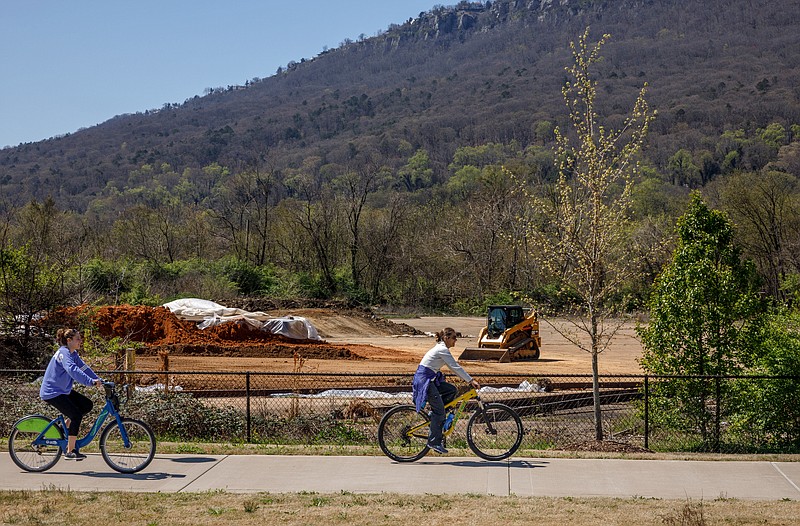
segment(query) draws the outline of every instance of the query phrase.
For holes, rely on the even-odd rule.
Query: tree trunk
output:
[[[596,440],[600,441],[604,438],[603,434],[602,417],[600,395],[600,391],[598,367],[598,353],[593,351],[592,356],[593,391],[595,428],[596,436]]]
[[[599,374],[599,369],[598,360],[599,356],[597,320],[595,316],[591,316],[591,333],[592,346],[591,350],[592,362],[593,401],[594,403],[594,414],[596,441],[602,441],[604,437],[603,431],[600,393]]]

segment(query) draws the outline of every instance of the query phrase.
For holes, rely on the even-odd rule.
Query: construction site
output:
[[[477,317],[420,317],[404,318],[378,317],[366,310],[348,309],[303,308],[262,313],[277,319],[303,319],[317,331],[318,339],[289,337],[259,329],[241,320],[233,320],[203,328],[195,321],[180,318],[165,307],[119,305],[95,308],[77,307],[60,310],[59,315],[63,323],[75,325],[85,318],[103,340],[115,339],[115,346],[135,349],[135,368],[142,370],[161,370],[166,360],[171,371],[259,371],[292,372],[298,356],[302,358],[305,370],[322,372],[413,373],[423,354],[435,344],[434,332],[450,326],[461,335],[452,353],[469,371],[490,373],[545,374],[591,374],[591,356],[563,337],[576,329],[563,319],[537,321],[536,359],[508,360],[506,350],[478,354],[480,334],[487,329],[486,319]],[[600,358],[601,374],[641,374],[638,360],[642,347],[635,336],[633,323],[622,326]],[[465,355],[488,354],[487,358],[474,360]]]

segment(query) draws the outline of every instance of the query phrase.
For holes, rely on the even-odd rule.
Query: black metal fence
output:
[[[521,416],[526,430],[522,449],[582,449],[596,439],[595,402],[600,406],[602,437],[631,452],[639,448],[655,451],[771,452],[794,453],[800,451],[800,377],[709,377],[601,376],[595,393],[591,375],[552,375],[544,377],[525,375],[474,375],[483,387],[480,394],[484,401],[500,401],[514,408]],[[128,385],[128,399],[123,411],[126,415],[148,421],[162,440],[215,440],[280,444],[375,444],[378,424],[383,413],[394,405],[411,403],[411,375],[241,372],[113,371],[98,374]],[[15,420],[28,413],[54,414],[52,408],[38,400],[38,379],[44,371],[0,370],[0,436],[7,436]],[[99,390],[84,390],[98,401],[94,408],[102,407]]]

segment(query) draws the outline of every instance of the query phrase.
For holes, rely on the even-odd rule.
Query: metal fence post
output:
[[[644,448],[649,450],[649,376],[645,374],[644,381]]]
[[[249,444],[252,440],[251,433],[251,401],[250,380],[251,376],[249,370],[246,374],[246,425],[247,441]]]
[[[720,407],[721,401],[721,378],[718,374],[715,379],[715,394],[716,398],[715,419],[715,450],[718,454],[721,450],[720,429],[720,417],[721,411]]]

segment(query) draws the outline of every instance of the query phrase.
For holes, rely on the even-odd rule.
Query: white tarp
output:
[[[369,399],[380,398],[411,398],[412,392],[387,393],[379,391],[363,389],[353,390],[330,389],[314,394],[278,393],[270,396],[275,397],[319,398],[347,397],[348,398],[365,398]],[[545,388],[529,382],[525,380],[516,387],[504,387],[498,388],[487,386],[481,387],[477,392],[482,395],[501,393],[517,393],[546,392]]]
[[[201,329],[230,322],[241,321],[256,329],[274,334],[278,334],[295,339],[321,340],[317,331],[309,321],[302,317],[293,316],[285,317],[273,317],[261,311],[251,312],[236,308],[229,308],[208,300],[193,298],[183,298],[163,305],[179,318],[192,321],[199,322],[197,326]]]
[[[407,399],[411,401],[411,392],[389,393],[375,390],[363,389],[354,390],[336,389],[330,389],[316,394],[275,393],[269,396],[276,398],[289,398],[293,397],[300,398],[349,398],[372,399]]]
[[[315,327],[309,321],[302,317],[293,317],[276,318],[270,319],[263,323],[262,329],[277,334],[281,334],[290,338],[299,339],[319,340],[321,339]]]

